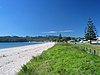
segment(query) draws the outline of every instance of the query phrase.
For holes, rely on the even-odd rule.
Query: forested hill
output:
[[[14,36],[0,36],[0,42],[23,42],[36,41],[57,41],[55,40],[59,37],[55,36],[40,36],[32,37],[28,36],[24,37]]]
[[[69,40],[74,40],[79,39],[74,37],[70,37],[56,36],[37,36],[33,37],[29,36],[22,37],[16,36],[0,36],[0,42],[29,42],[33,41],[38,42],[46,42],[51,41],[55,42],[56,41],[61,42],[65,41],[63,42],[67,42]]]

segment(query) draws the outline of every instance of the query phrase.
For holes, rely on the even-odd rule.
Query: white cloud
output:
[[[44,32],[42,33],[49,34],[53,34],[58,32],[56,31],[47,31],[49,32]]]
[[[73,30],[66,30],[62,31],[58,31],[61,32],[65,32],[65,33],[69,32],[73,32]]]
[[[51,34],[62,33],[66,33],[73,32],[73,30],[64,30],[62,31],[54,31],[42,32],[45,34]]]

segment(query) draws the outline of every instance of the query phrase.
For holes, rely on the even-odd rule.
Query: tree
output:
[[[63,37],[63,41],[66,42],[72,39],[70,38],[72,37]]]
[[[60,33],[59,35],[59,39],[62,39],[62,35]]]
[[[85,39],[88,40],[94,40],[92,39],[96,38],[97,34],[97,32],[93,22],[91,18],[88,19],[87,27],[85,29]]]
[[[62,35],[60,34],[59,33],[58,40],[56,41],[61,42],[62,42]]]

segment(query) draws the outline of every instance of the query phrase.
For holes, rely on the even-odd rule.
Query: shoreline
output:
[[[48,49],[49,48],[50,48],[56,44],[53,42],[49,42],[47,43],[38,44],[23,46],[10,48],[0,49],[1,50],[0,53],[0,75],[14,75],[22,68],[20,67],[24,65],[22,64],[25,64],[32,59],[32,56],[36,56],[40,55],[43,51]]]
[[[0,47],[0,51],[3,49],[13,48],[18,47],[26,46],[39,44],[45,43],[43,42],[0,42],[0,45],[2,43],[3,45],[10,44],[11,44],[14,46],[10,46]],[[14,43],[18,44],[19,43],[24,43],[26,44],[14,45],[13,45]],[[12,43],[13,43],[13,44],[12,44]]]
[[[33,44],[27,45],[17,46],[13,47],[15,46],[11,47],[3,48],[0,48],[0,52],[3,52],[9,49],[14,49],[23,47],[36,45],[42,44],[46,43],[45,42],[43,43]]]

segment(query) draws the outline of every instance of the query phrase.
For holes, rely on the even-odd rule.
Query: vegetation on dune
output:
[[[77,48],[73,47],[73,45],[67,44],[58,44],[60,45],[55,45],[55,46],[51,48],[46,51],[44,51],[41,55],[37,57],[33,57],[32,61],[31,59],[30,62],[23,66],[21,70],[18,74],[19,75],[99,75],[100,73],[100,58],[96,56],[91,55],[87,53],[82,50],[80,50]]]

